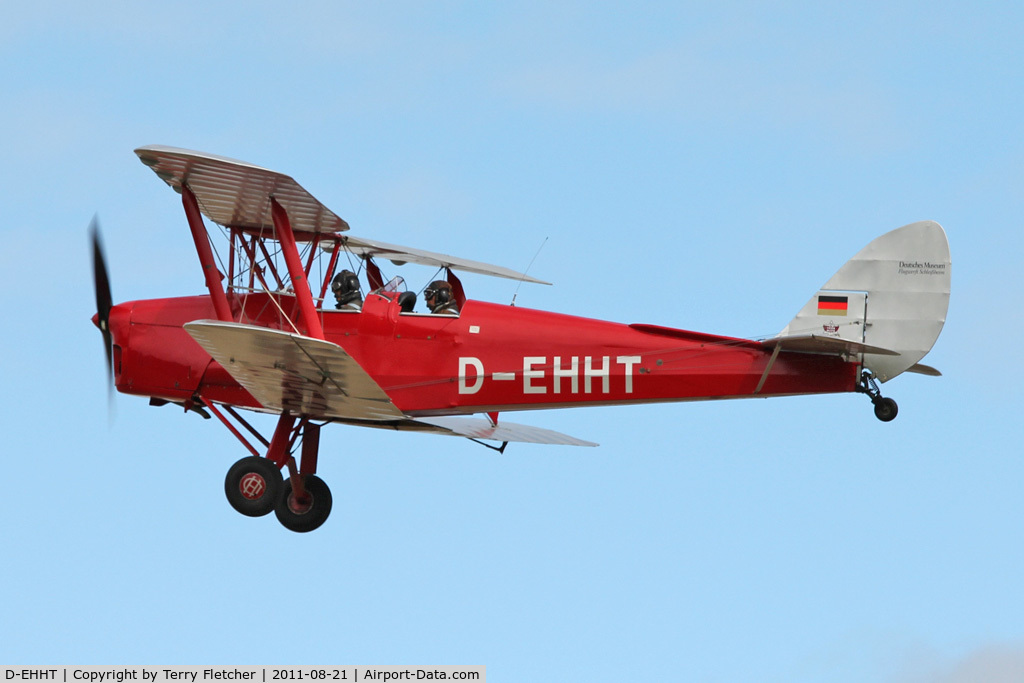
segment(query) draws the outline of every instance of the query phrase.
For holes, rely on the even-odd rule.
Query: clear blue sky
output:
[[[0,661],[8,663],[486,664],[491,681],[1016,681],[1024,678],[1024,484],[1020,291],[1024,186],[1024,13],[1013,3],[603,3],[90,3],[5,3],[0,31],[1,271],[8,286],[2,331],[6,493],[1,502]],[[540,412],[516,417],[603,444],[598,450],[512,445],[502,457],[462,440],[335,427],[323,433],[320,468],[336,497],[332,518],[315,534],[292,535],[271,519],[242,518],[223,499],[223,475],[244,452],[220,425],[121,395],[109,419],[100,336],[88,319],[95,312],[85,227],[97,211],[104,226],[115,300],[203,293],[203,282],[178,198],[131,154],[145,143],[181,146],[237,158],[290,174],[364,236],[523,269],[548,237],[530,273],[556,285],[521,287],[518,305],[739,336],[773,335],[842,263],[878,234],[915,220],[934,219],[946,227],[953,255],[953,293],[946,329],[928,359],[945,377],[903,376],[884,387],[901,405],[896,422],[878,423],[863,395]],[[471,297],[508,302],[515,283],[465,276]]]

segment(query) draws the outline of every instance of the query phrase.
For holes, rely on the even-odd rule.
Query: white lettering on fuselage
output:
[[[550,365],[546,356],[524,356],[521,375],[523,394],[569,393],[580,394],[580,372],[582,364],[583,394],[595,393],[595,378],[600,380],[600,393],[608,395],[611,391],[611,378],[612,364],[610,356],[595,357],[587,356],[581,357],[574,356],[564,359],[560,356],[554,356]],[[476,357],[459,357],[458,392],[465,395],[478,393],[483,386],[486,375],[483,362]],[[631,394],[634,389],[634,369],[641,361],[641,356],[616,356],[615,364],[623,367],[624,393]],[[491,373],[491,379],[498,381],[516,380],[517,373],[504,371]],[[565,386],[562,380],[568,380],[568,392],[564,392]]]
[[[570,393],[578,393],[579,382],[578,371],[578,357],[571,357],[571,364],[567,369],[562,369],[560,356],[554,356],[552,373],[553,379],[553,393],[561,393],[561,378],[569,378],[571,383]]]
[[[600,370],[592,367],[590,356],[586,356],[584,363],[584,393],[588,394],[592,393],[592,382],[593,378],[598,377],[602,379],[602,393],[609,394],[610,374],[609,356],[603,356]]]
[[[483,365],[479,359],[471,357],[459,357],[459,394],[473,394],[478,392],[484,382]],[[467,384],[467,375],[466,371],[471,365],[474,369],[475,373],[474,383],[471,385]]]
[[[534,369],[533,365],[543,366],[546,362],[546,357],[524,357],[523,362],[523,394],[542,394],[547,392],[547,388],[543,386],[534,386],[531,382],[532,378],[542,379],[544,376],[544,369]]]

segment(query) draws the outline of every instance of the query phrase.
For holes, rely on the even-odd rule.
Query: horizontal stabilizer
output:
[[[942,376],[941,372],[935,368],[927,365],[918,363],[910,367],[905,371],[930,376],[936,376],[934,377]]]
[[[356,361],[341,347],[330,342],[262,327],[210,320],[185,323],[184,328],[209,354],[265,408],[320,419],[332,418],[375,421],[403,419],[405,415],[396,408],[384,391]]]
[[[414,418],[414,422],[434,427],[430,431],[475,439],[556,445],[566,445],[595,447],[597,443],[582,440],[554,431],[531,426],[505,422],[496,425],[487,419],[457,416]]]
[[[810,334],[812,335],[798,335],[782,337],[777,337],[765,340],[761,343],[764,348],[772,349],[779,345],[783,351],[852,356],[865,353],[888,356],[897,356],[898,352],[838,337],[830,337]]]

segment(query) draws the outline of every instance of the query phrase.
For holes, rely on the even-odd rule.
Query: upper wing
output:
[[[335,233],[349,230],[348,224],[321,203],[289,176],[238,160],[196,151],[159,145],[149,145],[134,150],[140,160],[180,194],[182,186],[187,185],[196,196],[201,211],[207,218],[221,225],[257,232],[268,237],[275,237],[270,200],[272,195],[286,211],[297,239],[309,239],[312,233]],[[357,256],[379,256],[400,264],[409,262],[541,284],[549,283],[503,267],[437,253],[361,238],[347,237],[342,240],[343,247]],[[335,249],[334,244],[325,242],[323,249]]]
[[[344,349],[333,343],[277,330],[248,325],[208,320],[185,323],[184,329],[247,390],[265,407],[320,419],[331,418],[377,421],[404,419],[404,414],[397,409],[383,390]]]
[[[187,185],[196,196],[202,212],[211,220],[221,225],[263,232],[268,236],[275,234],[269,197],[274,197],[287,211],[293,230],[298,233],[336,232],[349,230],[348,224],[323,205],[289,176],[238,160],[195,151],[165,146],[153,145],[137,148],[135,152],[143,163],[148,166],[171,187],[180,193],[182,185]]]
[[[345,236],[342,240],[343,248],[358,256],[377,256],[388,259],[397,265],[412,263],[437,267],[448,267],[457,270],[539,284],[552,284],[506,268],[433,252],[350,236]],[[334,244],[322,244],[325,250],[334,249]]]

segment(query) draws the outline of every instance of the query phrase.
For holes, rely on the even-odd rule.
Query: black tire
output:
[[[896,402],[891,398],[880,397],[874,404],[874,412],[876,417],[883,422],[888,422],[894,420],[898,413],[898,407]]]
[[[306,475],[304,479],[305,488],[311,499],[309,505],[302,509],[295,505],[294,495],[291,486],[290,479],[284,481],[278,494],[274,508],[275,513],[281,524],[291,531],[302,533],[312,531],[320,527],[327,519],[331,511],[333,502],[330,490],[326,483],[315,475]]]
[[[229,470],[225,479],[225,493],[229,503],[237,512],[250,517],[264,516],[272,511],[282,486],[282,476],[280,470],[272,461],[262,457],[250,456],[237,461]]]

